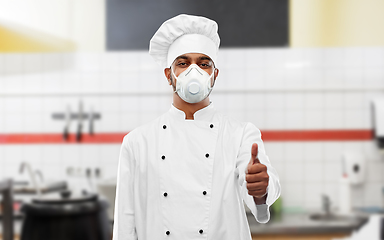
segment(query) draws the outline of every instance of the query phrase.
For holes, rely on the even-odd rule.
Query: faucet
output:
[[[41,190],[39,185],[37,181],[36,180],[34,172],[33,172],[31,167],[29,163],[27,162],[22,162],[19,170],[20,174],[23,173],[24,169],[27,168],[28,173],[33,186],[36,190],[37,196],[40,197],[41,197]]]
[[[322,205],[323,211],[324,211],[326,215],[331,215],[330,208],[331,202],[329,196],[328,196],[324,194],[323,196],[322,194]]]
[[[39,176],[40,181],[43,185],[44,181],[44,178],[42,172],[39,170],[35,170],[35,176]]]

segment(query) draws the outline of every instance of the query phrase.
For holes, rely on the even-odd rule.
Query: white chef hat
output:
[[[215,64],[220,43],[220,39],[218,33],[218,26],[216,22],[204,17],[182,14],[165,21],[150,40],[149,53],[159,65],[165,68],[170,67],[174,60],[179,56],[186,53],[201,53],[210,57]]]

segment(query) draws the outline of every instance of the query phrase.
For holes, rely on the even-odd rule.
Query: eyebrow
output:
[[[189,60],[187,59],[190,59],[186,56],[183,55],[178,57],[177,56],[176,60],[181,59]]]
[[[212,61],[212,59],[208,57],[203,56],[198,59],[203,60],[207,60]]]
[[[177,56],[176,60],[180,59],[189,60],[190,58],[186,56],[182,55],[178,57]],[[208,57],[204,56],[197,58],[200,60],[207,60],[212,61],[212,59]]]

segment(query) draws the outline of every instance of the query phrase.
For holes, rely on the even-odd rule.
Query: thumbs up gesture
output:
[[[251,150],[252,155],[249,163],[247,167],[246,176],[248,194],[254,197],[256,204],[261,204],[265,203],[266,197],[269,178],[267,171],[267,167],[259,161],[258,156],[258,144],[254,143]]]

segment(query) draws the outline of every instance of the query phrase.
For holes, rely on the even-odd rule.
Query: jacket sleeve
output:
[[[269,207],[279,198],[280,194],[280,186],[279,179],[278,175],[276,171],[272,166],[267,155],[266,154],[263,142],[261,138],[261,134],[260,130],[256,128],[253,124],[247,123],[244,130],[243,136],[238,155],[237,164],[238,171],[239,177],[238,179],[240,187],[240,192],[241,196],[246,204],[253,214],[258,222],[265,223],[269,221],[270,217]],[[245,177],[246,173],[246,169],[251,158],[251,148],[253,143],[258,143],[258,155],[259,159],[262,164],[266,165],[269,177],[269,181],[267,190],[268,194],[267,197],[266,204],[258,205],[255,204],[253,197],[248,194],[248,191],[246,186],[247,184]]]
[[[137,240],[137,237],[135,221],[134,196],[133,197],[134,188],[134,181],[135,161],[134,156],[132,148],[133,147],[129,140],[130,137],[128,133],[124,139],[121,147],[118,167],[117,180],[116,190],[115,205],[114,217],[113,236],[113,240]]]

